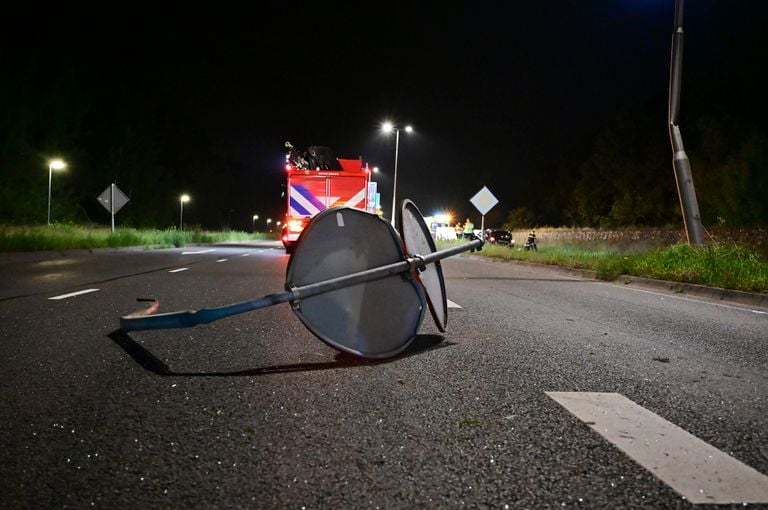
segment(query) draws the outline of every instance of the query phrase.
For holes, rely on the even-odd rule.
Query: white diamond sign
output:
[[[121,209],[129,200],[129,199],[116,185],[112,184],[106,188],[102,194],[97,197],[97,199],[105,208],[108,212],[115,213]],[[112,193],[112,189],[114,186],[114,193]],[[112,204],[112,200],[114,200],[114,204]]]
[[[469,200],[483,216],[499,202],[498,200],[485,185],[484,187]]]

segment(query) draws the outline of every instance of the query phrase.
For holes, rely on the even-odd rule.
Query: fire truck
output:
[[[285,168],[287,180],[286,190],[287,204],[287,213],[281,235],[281,239],[287,253],[291,254],[295,249],[299,236],[312,217],[326,209],[337,206],[346,206],[368,211],[373,204],[369,197],[370,172],[367,165],[363,166],[362,158],[356,159],[337,159],[329,148],[316,146],[309,147],[306,152],[297,152],[287,141],[286,146],[289,150],[286,156]]]

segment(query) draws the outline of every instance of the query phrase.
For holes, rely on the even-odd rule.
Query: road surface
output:
[[[0,256],[0,508],[687,508],[693,502],[732,503],[768,501],[768,310],[569,276],[552,269],[460,256],[443,261],[450,307],[447,332],[442,334],[426,316],[419,335],[401,356],[373,363],[336,352],[309,333],[285,304],[188,329],[121,333],[118,318],[145,305],[134,298],[159,298],[162,312],[218,306],[283,290],[287,256],[275,245],[206,246],[164,250],[96,250]]]

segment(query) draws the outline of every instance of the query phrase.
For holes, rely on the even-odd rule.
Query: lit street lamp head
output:
[[[66,168],[66,164],[63,160],[59,159],[53,159],[55,160],[51,160],[49,164],[49,168],[53,170],[61,170],[65,168]]]
[[[190,196],[186,194],[182,194],[184,195],[181,195],[180,200],[183,204],[190,201]]]
[[[385,133],[399,132],[400,128],[396,127],[392,122],[388,121],[382,123],[381,130]],[[407,125],[402,129],[407,133],[413,133],[413,128],[411,125]]]

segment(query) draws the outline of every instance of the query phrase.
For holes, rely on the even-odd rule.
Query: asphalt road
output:
[[[447,333],[440,334],[428,316],[412,345],[402,355],[383,361],[366,361],[336,352],[306,331],[287,303],[189,329],[124,333],[118,331],[118,318],[143,306],[135,298],[157,297],[163,311],[219,306],[283,290],[287,256],[278,248],[267,245],[0,255],[0,508],[688,508],[691,500],[598,432],[596,421],[580,419],[555,398],[563,392],[579,396],[617,394],[692,435],[759,474],[751,484],[759,496],[768,465],[768,309],[693,298],[679,294],[577,278],[549,269],[462,256],[443,261],[450,308]],[[701,479],[701,494],[717,499],[717,492]],[[88,289],[99,289],[59,300],[50,298]],[[644,445],[627,433],[624,440]],[[672,470],[685,472],[685,461]]]

